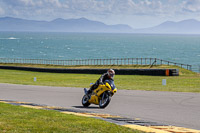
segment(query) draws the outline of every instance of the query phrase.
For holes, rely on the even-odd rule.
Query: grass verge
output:
[[[0,66],[10,66],[27,67],[44,68],[58,68],[79,69],[95,68],[108,69],[110,68],[115,69],[149,69],[150,67],[153,68],[175,68],[179,69],[181,67],[169,65],[152,65],[154,66],[148,65],[65,65],[67,66],[59,65],[53,65],[37,64],[29,64],[13,63],[0,63]]]
[[[184,69],[180,69],[180,76],[172,76],[168,77],[164,76],[150,76],[128,75],[116,75],[115,78],[115,83],[118,89],[140,90],[159,91],[165,91],[186,92],[200,92],[200,75],[190,71]],[[89,83],[94,83],[100,76],[101,75],[89,74],[76,74],[56,73],[52,73],[32,72],[26,71],[12,70],[8,70],[0,69],[0,83],[9,83],[16,84],[33,85],[52,86],[73,87],[89,87]],[[167,81],[167,85],[165,86],[162,85],[162,79],[166,79]],[[35,82],[33,81],[34,77],[36,77],[37,81]]]
[[[31,109],[18,106],[10,105],[11,104],[0,103],[0,132],[17,133],[22,132],[26,133],[31,132],[29,133],[42,132],[46,133],[53,132],[64,132],[75,133],[80,132],[95,133],[93,132],[100,133],[104,132],[107,133],[118,133],[116,132],[125,133],[132,133],[132,132],[136,133],[140,133],[139,131],[135,131],[131,129],[107,122],[103,121],[104,120],[99,120],[92,118],[83,117],[71,115],[63,114],[59,112],[56,111],[44,110]]]

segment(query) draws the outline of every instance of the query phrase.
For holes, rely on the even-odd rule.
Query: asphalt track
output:
[[[200,93],[186,93],[168,92],[146,91],[119,90],[112,98],[111,103],[104,109],[99,109],[97,105],[92,105],[88,108],[83,108],[81,102],[83,94],[83,88],[57,87],[36,86],[24,85],[0,84],[0,99],[34,103],[39,104],[43,104],[51,106],[63,107],[67,108],[87,111],[91,112],[107,114],[116,115],[128,118],[138,118],[146,121],[150,121],[159,123],[181,127],[190,128],[200,130]]]

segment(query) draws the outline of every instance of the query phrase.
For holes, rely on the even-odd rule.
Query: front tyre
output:
[[[84,107],[88,107],[90,105],[89,100],[89,99],[88,95],[84,95],[82,99],[82,104]]]
[[[109,103],[111,99],[111,97],[109,93],[108,92],[104,92],[102,95],[102,96],[99,102],[99,107],[101,108],[105,108]]]

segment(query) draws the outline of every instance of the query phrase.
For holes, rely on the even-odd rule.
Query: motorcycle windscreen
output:
[[[115,89],[115,85],[113,80],[105,80],[105,84],[107,82],[111,87],[112,91],[113,90]]]

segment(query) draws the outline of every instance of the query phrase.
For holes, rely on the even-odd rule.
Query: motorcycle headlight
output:
[[[117,88],[116,87],[113,91],[113,93],[116,93],[117,92]]]

